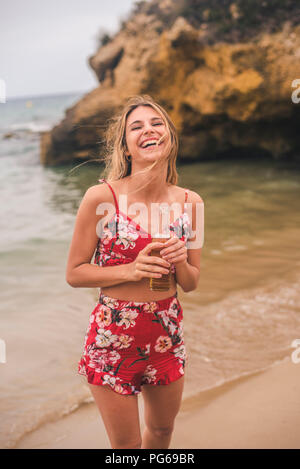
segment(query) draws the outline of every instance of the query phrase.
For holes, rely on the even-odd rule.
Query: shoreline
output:
[[[300,449],[300,438],[297,433],[300,425],[300,364],[294,364],[289,356],[283,360],[274,364],[269,368],[241,378],[213,389],[199,393],[197,400],[193,398],[182,404],[181,409],[176,418],[174,432],[169,449],[191,449],[264,448],[281,448]],[[89,403],[81,406],[70,414],[56,421],[47,423],[22,438],[13,448],[17,449],[112,449],[103,423],[95,403]],[[140,415],[141,433],[144,429],[143,408],[143,399],[140,395],[138,400]]]

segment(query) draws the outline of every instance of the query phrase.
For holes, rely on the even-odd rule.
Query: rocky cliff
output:
[[[44,133],[41,138],[41,162],[47,165],[53,165],[98,157],[103,149],[103,132],[109,119],[131,95],[148,93],[167,109],[179,132],[179,160],[187,161],[229,156],[268,155],[277,158],[285,157],[296,158],[300,155],[300,145],[298,135],[298,123],[300,115],[300,105],[292,102],[292,81],[300,77],[300,6],[296,1],[286,0],[261,1],[251,0],[224,1],[216,0],[154,0],[135,3],[135,8],[114,37],[109,38],[88,61],[99,80],[99,86],[66,111],[64,119],[49,132]]]

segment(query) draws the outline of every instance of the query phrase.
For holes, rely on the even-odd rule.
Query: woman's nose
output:
[[[148,132],[147,133],[151,131],[154,133],[152,125],[149,123],[145,123],[144,128],[144,132]]]

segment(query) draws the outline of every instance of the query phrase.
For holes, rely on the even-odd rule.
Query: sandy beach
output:
[[[177,418],[170,449],[194,448],[192,449],[241,448],[272,448],[276,449],[293,448],[300,449],[300,438],[299,434],[300,420],[300,364],[294,364],[289,356],[283,361],[277,363],[270,368],[249,377],[245,377],[214,390],[201,393],[197,399],[197,409],[194,403],[185,402],[182,406]],[[46,424],[23,438],[15,448],[21,449],[95,449],[99,448],[110,449],[110,444],[102,421],[95,404],[91,403],[81,407],[76,411],[58,421]],[[141,422],[141,430],[144,430],[143,411],[143,399],[139,398]]]

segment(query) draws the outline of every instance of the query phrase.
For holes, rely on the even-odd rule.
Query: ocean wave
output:
[[[26,131],[32,133],[37,133],[41,132],[48,131],[52,128],[53,124],[54,123],[46,122],[42,122],[28,121],[30,122],[26,122],[14,124],[11,125],[10,128],[13,131]]]

